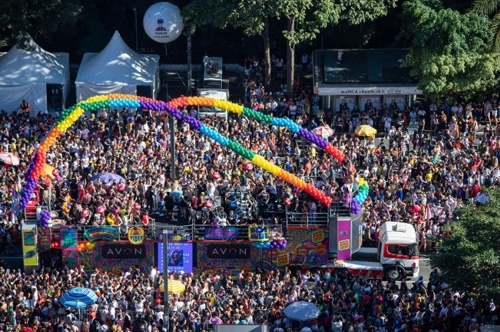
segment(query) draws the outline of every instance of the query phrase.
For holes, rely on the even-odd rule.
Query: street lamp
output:
[[[135,16],[135,42],[136,46],[135,48],[138,53],[138,47],[139,49],[138,42],[138,28],[137,13],[137,9],[135,6],[133,9]]]
[[[164,321],[165,327],[167,332],[169,332],[169,314],[168,291],[168,282],[169,278],[168,271],[168,230],[164,229],[162,234],[163,250],[163,264],[164,286]]]

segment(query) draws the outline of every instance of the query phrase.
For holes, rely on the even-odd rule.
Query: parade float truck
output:
[[[351,274],[372,278],[395,281],[405,279],[417,278],[419,274],[419,258],[417,234],[414,227],[410,224],[398,222],[386,222],[381,226],[380,235],[380,239],[376,248],[370,248],[362,247],[352,254],[350,259],[342,260],[337,259],[334,263],[335,269],[347,269]]]
[[[225,89],[198,89],[198,96],[212,98],[225,101],[229,101],[229,90]],[[198,113],[200,118],[207,116],[211,117],[215,116],[226,119],[227,121],[228,113],[226,110],[220,109],[216,107],[210,106],[199,106],[198,109]]]

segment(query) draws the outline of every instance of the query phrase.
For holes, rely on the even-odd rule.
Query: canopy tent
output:
[[[65,53],[50,53],[41,48],[29,35],[25,35],[23,46],[17,45],[11,48],[9,52],[0,55],[0,109],[9,112],[9,113],[20,110],[20,104],[23,99],[27,101],[30,105],[30,111],[31,115],[35,115],[39,112],[48,111],[48,100],[53,107],[63,108],[70,88],[69,54]]]
[[[82,60],[75,83],[76,87],[77,101],[85,100],[89,97],[96,95],[114,93],[133,94],[137,94],[137,87],[142,86],[149,87],[150,94],[146,96],[155,98],[158,92],[160,83],[159,76],[159,55],[141,55],[130,48],[123,40],[117,30],[113,36],[105,48],[99,53],[85,53]]]

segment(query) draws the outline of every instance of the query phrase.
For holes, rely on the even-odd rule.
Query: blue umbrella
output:
[[[98,182],[99,181],[105,184],[112,182],[120,183],[121,182],[125,183],[126,181],[123,177],[117,174],[111,173],[98,173],[92,177],[92,181],[94,182]]]
[[[289,319],[299,321],[308,321],[316,319],[320,315],[320,311],[315,304],[309,302],[301,301],[297,301],[299,302],[294,302],[290,304],[285,308],[283,312]]]
[[[61,296],[59,300],[61,304],[67,307],[76,308],[83,308],[87,307],[91,305],[97,301],[98,297],[92,289],[77,287],[72,289],[71,289],[66,292]]]

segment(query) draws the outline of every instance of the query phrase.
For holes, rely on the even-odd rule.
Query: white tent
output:
[[[123,40],[117,30],[107,45],[100,53],[85,53],[75,82],[76,86],[77,101],[83,100],[95,95],[114,93],[137,94],[137,86],[145,86],[150,88],[150,93],[149,97],[155,98],[159,89],[159,55],[141,55],[130,48]]]
[[[21,102],[24,98],[30,105],[31,115],[35,115],[39,112],[48,111],[47,99],[48,85],[52,85],[50,93],[52,97],[58,96],[58,101],[56,107],[64,107],[70,86],[69,57],[68,53],[51,53],[44,50],[38,45],[34,41],[30,36],[24,36],[28,38],[23,47],[17,45],[11,48],[9,52],[0,55],[0,109],[8,112],[19,111]]]

